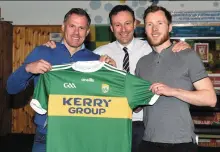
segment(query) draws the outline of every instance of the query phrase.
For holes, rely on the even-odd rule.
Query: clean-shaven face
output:
[[[134,21],[131,13],[127,11],[122,11],[114,15],[113,14],[111,21],[112,19],[112,25],[110,26],[111,30],[114,34],[117,40],[121,44],[125,46],[129,44],[132,40],[133,38],[134,30],[136,27],[135,21]]]
[[[75,14],[71,14],[73,15],[70,15],[66,22],[62,25],[62,29],[64,33],[64,41],[68,46],[73,48],[80,49],[86,37],[89,33],[89,27],[87,18],[84,16],[79,15]]]

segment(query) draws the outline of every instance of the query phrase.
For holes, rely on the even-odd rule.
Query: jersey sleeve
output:
[[[125,85],[126,95],[128,99],[128,102],[131,108],[133,109],[138,106],[141,105],[153,105],[159,97],[159,95],[153,94],[151,90],[149,90],[150,86],[151,86],[151,82],[147,81],[130,74],[127,74],[126,76],[126,80]]]
[[[32,99],[30,103],[30,105],[34,110],[35,111],[40,114],[45,114],[47,111],[48,105],[49,89],[49,80],[47,78],[47,74],[44,74],[40,75],[40,77],[34,90],[34,93]]]

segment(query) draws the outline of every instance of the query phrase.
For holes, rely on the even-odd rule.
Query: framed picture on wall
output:
[[[208,62],[209,60],[209,43],[195,43],[194,45],[194,49],[198,54],[201,58],[203,62]]]
[[[57,42],[61,42],[62,40],[62,34],[61,33],[54,32],[50,33],[50,35],[49,40]]]

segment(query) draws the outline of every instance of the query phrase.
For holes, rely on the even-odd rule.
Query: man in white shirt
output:
[[[123,61],[125,56],[125,51],[122,49],[125,47],[127,48],[127,52],[129,56],[129,71],[131,74],[135,74],[135,71],[136,65],[139,59],[145,55],[149,54],[152,50],[151,46],[149,45],[147,41],[139,40],[141,39],[134,38],[134,31],[136,27],[136,24],[134,12],[129,6],[125,5],[117,5],[109,12],[110,26],[111,30],[116,38],[116,41],[113,42],[106,45],[101,46],[94,50],[95,53],[102,55],[106,55],[108,56],[116,62],[116,66],[117,68],[122,70],[124,69],[123,65]],[[132,152],[136,152],[138,151],[138,147],[141,141],[144,134],[143,113],[143,112],[142,108],[137,108],[133,114],[132,121],[133,119],[132,128]],[[185,49],[190,47],[187,43],[180,41],[174,46],[173,51],[177,51]],[[45,45],[53,48],[56,47],[55,43],[50,41],[45,44]]]
[[[116,67],[120,69],[123,69],[123,59],[125,55],[125,53],[123,50],[124,47],[127,47],[127,51],[129,55],[129,63],[130,71],[128,71],[132,74],[135,74],[135,71],[136,65],[139,59],[145,55],[149,54],[152,50],[150,45],[149,45],[147,41],[140,40],[136,38],[134,38],[134,30],[136,27],[135,19],[134,15],[134,11],[126,5],[116,5],[111,11],[109,15],[110,23],[111,23],[110,27],[116,38],[116,41],[113,42],[106,45],[101,46],[94,50],[95,53],[102,55],[107,55],[111,57],[116,63]],[[142,110],[138,112],[137,113],[133,112],[132,121],[133,121],[132,126],[132,152],[136,152],[139,144],[141,142],[144,131],[143,118],[143,110]]]

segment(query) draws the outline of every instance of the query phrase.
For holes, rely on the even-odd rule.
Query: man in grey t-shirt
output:
[[[179,152],[188,151],[192,152],[197,151],[197,146],[194,144],[195,142],[194,126],[192,120],[189,110],[189,104],[200,106],[209,106],[214,107],[216,103],[216,96],[211,82],[208,77],[202,62],[194,50],[187,50],[176,53],[171,51],[173,46],[169,37],[169,33],[172,29],[171,23],[172,19],[171,15],[165,8],[157,6],[150,6],[145,11],[144,16],[145,30],[149,44],[153,47],[153,51],[139,60],[136,69],[136,75],[152,82],[151,90],[155,93],[161,95],[157,102],[152,106],[144,107],[144,117],[145,131],[143,140],[140,146],[140,152],[150,151],[157,152],[163,152],[167,151],[172,152]]]

